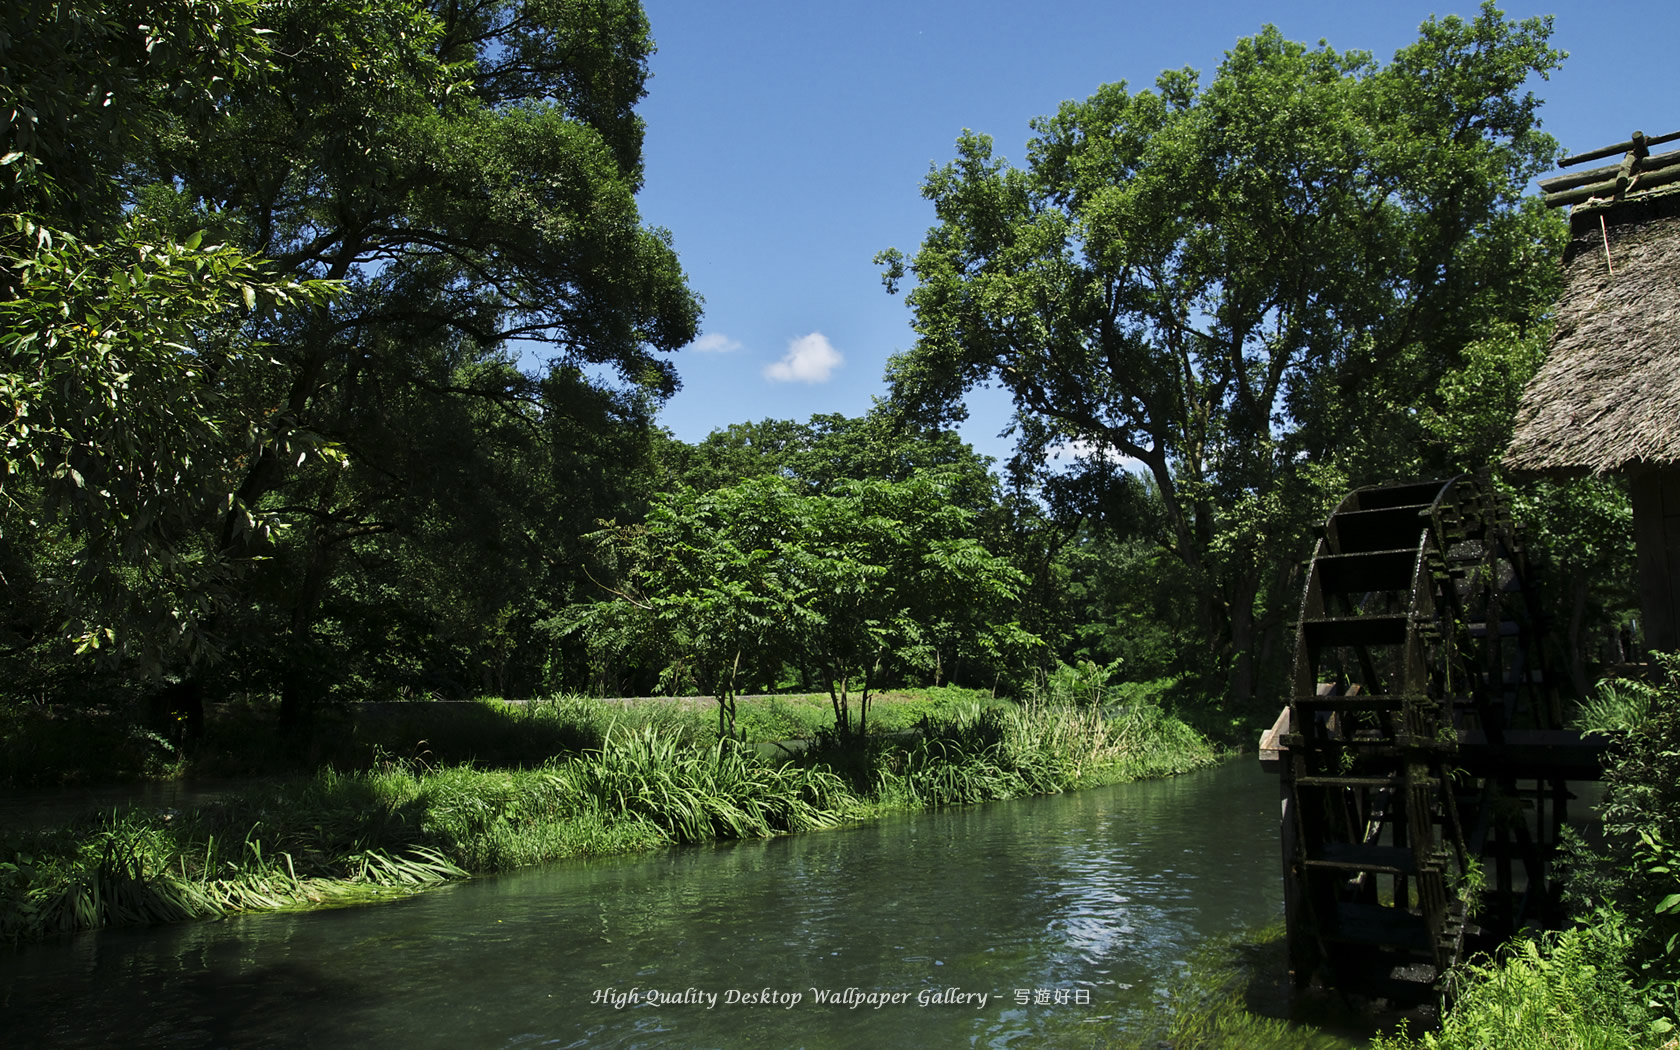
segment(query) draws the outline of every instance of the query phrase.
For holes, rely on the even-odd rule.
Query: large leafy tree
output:
[[[341,564],[371,546],[436,530],[430,519],[459,505],[499,471],[474,469],[503,435],[530,428],[555,438],[571,384],[546,380],[550,367],[576,379],[598,365],[641,397],[659,399],[677,389],[675,370],[656,352],[674,350],[692,339],[699,314],[665,232],[641,226],[634,199],[641,184],[641,121],[636,115],[652,47],[644,14],[634,0],[499,0],[467,6],[400,0],[307,0],[271,8],[275,69],[238,90],[213,121],[181,125],[159,143],[152,162],[184,223],[214,225],[289,273],[341,281],[347,291],[331,307],[279,314],[264,332],[284,372],[264,389],[269,434],[341,449],[347,466],[337,469],[283,455],[277,439],[249,462],[217,539],[222,549],[254,557],[267,554],[236,529],[239,508],[281,508],[298,524],[259,595],[268,630],[284,640],[282,666],[295,668],[316,643],[316,620]],[[282,675],[283,714],[296,718],[314,690],[309,683]],[[467,539],[492,563],[510,554],[498,528]],[[511,426],[487,425],[499,413]]]
[[[1550,301],[1547,244],[1556,223],[1520,194],[1554,150],[1523,82],[1557,66],[1547,21],[1509,22],[1488,5],[1474,20],[1434,19],[1385,66],[1365,54],[1292,44],[1271,28],[1237,43],[1206,88],[1191,70],[1164,72],[1151,92],[1113,84],[1036,122],[1024,170],[994,158],[989,138],[965,132],[955,161],[932,172],[923,188],[939,219],[909,264],[917,342],[889,365],[893,404],[904,416],[935,425],[960,416],[963,391],[986,380],[1006,386],[1035,447],[1081,441],[1096,462],[1126,456],[1148,474],[1165,518],[1164,540],[1200,593],[1202,631],[1210,652],[1229,668],[1236,697],[1252,696],[1266,595],[1283,590],[1307,523],[1320,518],[1326,497],[1351,479],[1370,480],[1417,462],[1414,404],[1459,364],[1459,348],[1499,324],[1523,327]],[[906,276],[906,258],[883,252],[889,289]]]
[[[167,553],[174,563],[220,565],[221,592],[171,606],[200,644],[174,647],[151,660],[181,669],[235,647],[241,671],[273,669],[287,719],[298,720],[319,688],[324,641],[379,639],[355,619],[367,613],[412,635],[528,603],[534,587],[564,581],[567,545],[617,497],[613,485],[567,485],[577,447],[607,448],[621,429],[646,435],[650,410],[678,384],[665,352],[691,340],[700,313],[665,232],[642,226],[634,200],[642,182],[640,101],[653,43],[635,0],[496,0],[464,6],[412,0],[160,3],[20,4],[8,9],[4,90],[14,107],[0,190],[17,213],[51,210],[62,228],[113,246],[102,261],[40,252],[42,224],[25,215],[8,238],[14,403],[35,414],[27,429],[12,427],[12,459],[34,473],[8,489],[30,524],[63,492],[77,514],[122,518],[98,551],[80,536],[34,535],[18,558],[38,576],[57,574],[53,559],[98,567],[131,592]],[[60,408],[28,354],[73,372],[75,395]],[[76,430],[46,449],[35,421],[50,418]],[[97,472],[62,449],[106,447]],[[105,555],[117,546],[138,554],[126,567]],[[131,617],[129,638],[159,636]],[[112,465],[132,451],[143,470]],[[142,496],[124,501],[119,474]]]
[[[144,672],[207,649],[204,622],[225,596],[236,569],[203,541],[196,527],[208,515],[226,511],[241,464],[273,437],[259,434],[243,392],[274,367],[252,336],[250,318],[267,308],[310,308],[325,301],[326,284],[277,273],[251,251],[158,221],[136,198],[127,175],[166,124],[210,119],[237,87],[268,70],[271,54],[257,24],[262,8],[252,0],[181,3],[8,3],[0,27],[0,112],[6,113],[0,150],[0,398],[4,398],[4,471],[0,478],[0,593],[6,656],[28,655],[7,671],[14,690],[40,686],[39,673],[75,649],[120,654]],[[241,532],[263,534],[273,521],[242,512],[230,521]],[[283,440],[275,453],[294,454]]]

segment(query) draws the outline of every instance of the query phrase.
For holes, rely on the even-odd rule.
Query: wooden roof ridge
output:
[[[1652,156],[1648,146],[1680,137],[1680,133],[1651,139],[1636,132],[1630,141],[1565,160],[1589,161],[1627,150],[1620,164],[1541,181],[1548,204],[1572,204],[1571,239],[1564,256],[1565,286],[1556,305],[1554,330],[1546,359],[1525,389],[1503,464],[1516,472],[1580,475],[1680,465],[1680,151]]]
[[[1650,138],[1641,131],[1634,131],[1628,141],[1562,159],[1559,165],[1564,167],[1621,153],[1623,157],[1619,164],[1539,180],[1544,202],[1549,206],[1610,204],[1626,199],[1629,194],[1640,194],[1680,182],[1680,149],[1659,155],[1650,154],[1650,147],[1680,139],[1680,131]]]

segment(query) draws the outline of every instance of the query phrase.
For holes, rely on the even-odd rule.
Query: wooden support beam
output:
[[[1543,193],[1549,194],[1615,179],[1622,165],[1618,164],[1589,169],[1584,171],[1539,180],[1537,184]],[[1654,172],[1676,165],[1680,165],[1680,150],[1642,158],[1639,163],[1639,172]]]
[[[1595,197],[1611,198],[1628,188],[1628,184],[1619,177],[1577,188],[1544,195],[1543,202],[1550,207],[1583,203]],[[1632,187],[1639,190],[1661,186],[1680,181],[1680,163],[1655,172],[1640,172]]]
[[[1645,645],[1649,651],[1680,651],[1680,466],[1636,472],[1631,479],[1638,585],[1644,621],[1642,625]]]
[[[1559,167],[1567,167],[1579,163],[1611,156],[1631,150],[1647,149],[1651,146],[1680,139],[1680,131],[1656,137],[1646,137],[1642,131],[1635,131],[1628,141],[1587,152],[1563,158],[1559,163]]]

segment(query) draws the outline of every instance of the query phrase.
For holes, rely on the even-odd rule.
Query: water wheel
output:
[[[1485,754],[1503,754],[1506,734],[1519,729],[1557,730],[1561,719],[1557,695],[1541,665],[1541,620],[1533,583],[1509,517],[1485,479],[1464,476],[1444,481],[1363,488],[1348,495],[1326,522],[1308,573],[1301,608],[1289,706],[1271,735],[1281,760],[1286,903],[1292,968],[1301,983],[1316,974],[1344,987],[1366,986],[1389,975],[1428,982],[1460,960],[1468,930],[1506,932],[1554,904],[1544,869],[1563,817],[1564,783],[1541,769],[1534,782],[1539,812],[1510,767],[1468,776],[1460,746],[1473,739]],[[1515,878],[1511,858],[1534,860]],[[1489,883],[1489,859],[1499,876]]]

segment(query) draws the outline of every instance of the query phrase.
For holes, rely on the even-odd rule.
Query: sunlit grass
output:
[[[945,717],[924,721],[919,740],[893,759],[880,763],[878,795],[906,798],[922,806],[941,806],[1062,792],[1095,785],[1180,773],[1210,764],[1219,758],[1206,739],[1154,706],[1134,705],[1105,714],[1101,708],[1035,703],[1019,707],[972,704]]]
[[[1148,704],[1112,711],[1047,704],[1017,706],[954,690],[904,705],[921,712],[915,725],[858,741],[817,732],[818,744],[794,760],[765,758],[750,744],[715,740],[678,706],[644,708],[576,698],[507,710],[488,704],[464,714],[465,729],[435,722],[413,746],[374,749],[367,769],[324,769],[310,777],[247,789],[188,812],[127,810],[61,829],[9,834],[0,839],[0,937],[12,939],[104,926],[176,921],[241,911],[351,903],[414,891],[440,882],[572,857],[718,839],[761,837],[833,827],[889,811],[1012,798],[1193,769],[1216,760],[1212,747],[1182,723]],[[508,726],[567,742],[567,753],[526,765],[490,769],[473,762],[440,763],[438,755],[501,740]],[[765,726],[805,724],[793,703],[776,698],[759,706]]]

